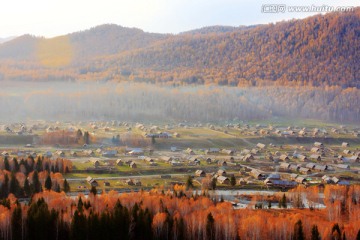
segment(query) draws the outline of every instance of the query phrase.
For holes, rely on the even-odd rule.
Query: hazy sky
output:
[[[16,36],[28,33],[33,35],[50,37],[86,29],[106,23],[113,23],[127,27],[137,27],[149,32],[170,33],[176,33],[210,25],[225,25],[238,26],[281,21],[285,19],[301,18],[318,13],[288,13],[262,13],[262,4],[282,4],[298,6],[309,6],[313,5],[320,6],[325,4],[329,6],[360,6],[360,0],[345,0],[341,1],[327,0],[270,0],[265,1],[247,0],[1,0],[0,5],[0,37]]]

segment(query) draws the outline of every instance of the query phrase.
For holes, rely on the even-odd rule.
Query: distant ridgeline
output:
[[[359,75],[360,65],[360,8],[355,8],[355,11],[344,13],[333,13],[315,16],[300,20],[285,21],[275,24],[259,25],[247,27],[232,27],[218,26],[208,27],[174,35],[147,33],[139,29],[127,28],[115,25],[103,25],[87,30],[51,39],[37,38],[29,35],[25,35],[0,45],[0,79],[11,80],[79,80],[128,80],[179,85],[188,84],[214,84],[234,86],[261,86],[265,85],[296,86],[323,86],[360,87]]]

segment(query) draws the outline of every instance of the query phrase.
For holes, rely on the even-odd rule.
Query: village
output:
[[[0,168],[4,170],[4,159],[25,159],[30,156],[34,159],[40,156],[50,159],[66,159],[71,161],[73,167],[62,175],[70,184],[72,193],[89,192],[92,186],[101,191],[116,190],[120,192],[157,188],[169,189],[176,184],[185,185],[190,176],[194,189],[249,189],[286,191],[300,185],[307,186],[331,184],[340,185],[350,185],[359,182],[360,158],[360,128],[333,124],[318,126],[284,126],[277,124],[228,123],[223,125],[195,123],[151,124],[132,123],[112,121],[113,122],[81,122],[77,123],[41,122],[26,124],[5,124],[1,126],[0,139],[1,153]]]

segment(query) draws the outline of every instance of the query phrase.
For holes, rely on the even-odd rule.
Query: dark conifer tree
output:
[[[305,239],[302,225],[302,221],[300,220],[299,220],[295,223],[294,228],[294,235],[293,239],[296,240],[303,240]]]
[[[77,210],[76,209],[72,219],[71,226],[71,238],[69,239],[76,240],[87,240],[87,231],[88,233],[87,224],[87,220],[82,211],[80,212]]]
[[[32,193],[38,193],[42,191],[42,188],[41,183],[39,179],[38,172],[36,169],[33,174],[32,181],[32,185],[31,183],[32,189]]]
[[[4,161],[4,169],[8,171],[10,171],[10,166],[8,158],[8,156],[5,156]]]
[[[1,198],[6,198],[8,196],[9,192],[9,179],[8,174],[5,174],[4,179],[4,181],[2,185],[1,186],[1,190],[0,195],[1,193]]]
[[[63,191],[66,193],[70,192],[70,186],[66,179],[65,178],[63,185]]]
[[[45,189],[49,191],[51,190],[52,186],[52,181],[49,173],[45,181]]]
[[[311,240],[320,240],[321,238],[320,233],[319,233],[317,225],[313,225],[311,232]]]
[[[27,197],[30,197],[31,195],[31,190],[28,178],[26,178],[24,184],[24,189],[23,187],[24,191],[24,195]]]
[[[24,229],[22,219],[22,212],[21,205],[18,205],[14,210],[12,214],[11,223],[11,231],[12,231],[11,235],[11,239],[23,239],[24,233]]]
[[[57,228],[56,227],[57,212],[55,210],[49,211],[48,206],[45,201],[41,197],[38,201],[31,204],[27,214],[27,230],[28,228],[27,235],[29,240],[39,240],[56,239],[56,231],[53,230]]]
[[[211,213],[210,212],[207,216],[206,229],[206,239],[211,240],[215,240],[215,221]]]
[[[38,172],[44,171],[43,170],[43,166],[41,157],[39,156],[37,159],[35,166],[35,170]]]
[[[21,188],[19,183],[18,180],[17,180],[14,172],[12,172],[11,175],[10,179],[10,183],[9,192],[13,194],[17,197],[20,197],[21,195]]]
[[[17,158],[13,158],[13,171],[18,172],[19,172],[19,164]]]

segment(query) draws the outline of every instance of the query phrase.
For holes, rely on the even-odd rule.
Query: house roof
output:
[[[261,143],[259,143],[256,145],[258,148],[262,148],[261,149],[265,148],[266,145]]]
[[[199,174],[206,173],[202,170],[195,170],[197,171],[194,173]]]
[[[280,179],[280,174],[275,173],[271,173],[267,178],[268,179],[275,179],[273,180],[277,179]]]
[[[308,168],[300,167],[299,171],[302,172],[307,172],[312,171]]]
[[[327,169],[327,165],[315,165],[315,169],[318,170],[322,170],[323,171]]]
[[[314,163],[309,163],[305,165],[307,166],[305,167],[312,169],[317,165]]]
[[[346,164],[337,164],[336,166],[339,168],[346,169],[350,169],[350,166]]]
[[[281,163],[280,166],[282,168],[286,168],[286,169],[290,167],[291,164],[289,163]]]
[[[321,156],[316,154],[313,154],[309,156],[311,157],[309,158],[314,159],[319,159],[320,158],[321,160]]]
[[[263,182],[266,184],[270,184],[278,186],[292,187],[297,186],[297,183],[292,181],[280,180],[275,180],[267,179]]]
[[[218,181],[223,182],[227,180],[229,180],[229,178],[224,176],[218,176],[217,179]]]
[[[301,181],[301,183],[307,181],[306,178],[298,176],[299,177],[296,177],[295,181],[300,183]]]

